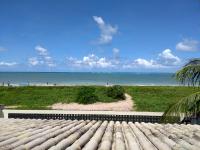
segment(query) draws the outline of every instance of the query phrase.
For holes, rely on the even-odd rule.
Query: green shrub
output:
[[[95,93],[95,89],[94,87],[82,86],[84,87],[80,87],[77,94],[76,101],[77,102],[81,104],[89,104],[97,102],[99,100],[97,95]]]
[[[111,97],[115,99],[125,99],[125,91],[123,87],[119,85],[113,85],[115,86],[108,87],[107,90],[107,96]]]

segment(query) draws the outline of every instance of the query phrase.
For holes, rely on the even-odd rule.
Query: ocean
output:
[[[173,76],[175,74],[171,73],[139,73],[133,72],[135,73],[125,72],[113,72],[109,73],[97,72],[0,72],[0,85],[8,85],[8,83],[11,85],[16,86],[37,85],[117,85],[115,84],[122,85],[134,85],[143,86],[147,85],[156,86],[160,85],[167,86],[174,86],[178,85]]]

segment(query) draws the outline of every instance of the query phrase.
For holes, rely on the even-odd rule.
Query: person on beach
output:
[[[7,82],[8,88],[10,85],[10,81]]]

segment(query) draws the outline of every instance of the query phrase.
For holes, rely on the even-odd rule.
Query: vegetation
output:
[[[125,87],[126,92],[132,96],[133,98],[133,100],[136,105],[136,111],[145,111],[158,112],[162,112],[168,108],[169,108],[170,105],[172,105],[177,102],[182,98],[193,93],[198,91],[198,89],[192,87],[174,86],[129,86]]]
[[[176,75],[176,79],[180,82],[185,85],[186,84],[193,86],[200,86],[200,59],[193,59],[189,61],[181,70],[177,71]]]
[[[125,99],[125,91],[123,87],[119,85],[115,85],[113,86],[107,87],[107,93],[108,97],[111,97],[115,99],[122,99],[120,100]]]
[[[76,102],[77,96],[79,92],[80,86],[50,87],[38,87],[31,86],[27,87],[0,87],[0,104],[4,104],[7,106],[16,106],[20,109],[50,109],[46,106],[49,106],[55,103],[65,103]],[[156,86],[124,86],[125,91],[133,97],[134,102],[136,105],[136,111],[163,111],[167,109],[171,105],[178,101],[182,98],[186,96],[199,91],[197,88],[189,87],[178,87],[160,86],[162,87]],[[98,96],[98,102],[114,102],[119,100],[114,98],[107,95],[107,87],[101,86],[92,86],[95,90],[95,95]]]
[[[89,104],[94,103],[98,101],[99,101],[98,97],[95,92],[96,89],[94,87],[88,86],[82,86],[84,87],[80,87],[78,93],[77,92],[76,102],[83,104]]]
[[[65,103],[76,102],[77,94],[80,88],[79,86],[73,86],[45,87],[27,86],[25,87],[0,87],[0,104],[3,104],[7,106],[17,106],[19,110],[20,109],[50,109],[46,106],[49,106],[55,103]],[[98,97],[98,101],[101,102],[110,102],[117,101],[117,100],[107,96],[106,91],[106,87],[100,86],[93,86],[95,89],[95,93]]]
[[[199,85],[200,87],[200,59],[194,59],[190,61],[183,67],[183,68],[176,73],[176,79],[185,85],[186,84],[193,87],[197,89],[196,93],[194,93],[180,100],[176,103],[170,107],[166,110],[163,116],[163,121],[166,122],[176,122],[180,121],[180,118],[183,117],[188,118],[193,117],[197,119],[198,118],[200,118],[200,91],[198,87]]]

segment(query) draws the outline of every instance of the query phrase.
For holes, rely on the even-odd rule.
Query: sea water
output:
[[[19,86],[32,85],[116,85],[114,84],[123,85],[136,85],[141,86],[146,85],[150,85],[154,86],[159,85],[169,85],[171,86],[178,85],[174,78],[174,74],[172,73],[152,73],[124,72],[0,72],[0,85],[9,85],[7,84]]]

